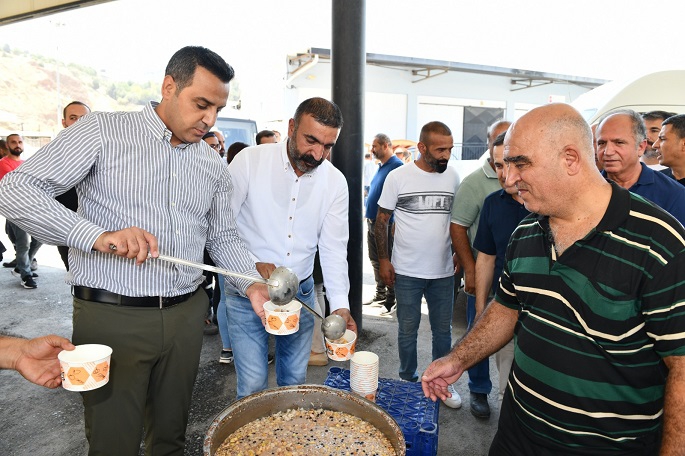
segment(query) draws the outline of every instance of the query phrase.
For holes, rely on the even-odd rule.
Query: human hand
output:
[[[451,353],[444,357],[437,359],[430,364],[424,373],[421,378],[422,387],[425,397],[429,398],[435,402],[438,398],[444,400],[451,396],[446,387],[457,381],[464,371],[459,365],[458,359]]]
[[[254,283],[248,287],[246,291],[246,295],[250,301],[255,314],[259,317],[264,325],[266,325],[266,320],[264,308],[264,303],[269,301],[268,287],[266,284]]]
[[[462,267],[458,260],[458,256],[457,256],[456,252],[452,254],[452,257],[454,269],[454,273],[455,275],[460,273],[462,269]]]
[[[136,259],[136,264],[141,265],[148,257],[148,253],[155,258],[159,255],[157,238],[150,233],[138,227],[133,226],[120,230],[111,232],[107,231],[103,233],[98,237],[93,246],[94,250],[105,253],[110,253],[131,259]]]
[[[358,331],[356,323],[352,317],[349,309],[345,308],[341,308],[334,311],[331,313],[334,314],[339,315],[345,319],[346,323],[346,329],[353,331],[356,335]]]
[[[391,262],[386,259],[382,259],[384,260],[380,260],[379,273],[383,281],[386,285],[390,287],[394,286],[395,280],[395,273],[394,268]]]
[[[271,263],[256,262],[256,268],[257,270],[263,278],[268,279],[276,268],[275,264]]]
[[[469,294],[474,295],[476,290],[475,283],[475,268],[464,268],[463,274],[464,284],[464,291]]]
[[[59,362],[56,356],[63,350],[72,350],[76,347],[67,339],[54,335],[50,335],[29,340],[21,339],[17,339],[17,347],[18,351],[16,360],[13,367],[26,379],[35,384],[49,388],[55,388],[61,385],[61,371]]]

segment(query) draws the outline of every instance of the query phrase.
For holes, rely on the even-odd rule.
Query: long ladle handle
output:
[[[293,300],[299,302],[303,308],[305,308],[311,313],[315,316],[323,323],[324,319],[324,318],[315,311],[308,306],[302,301],[298,298],[293,296]]]
[[[187,266],[211,272],[215,272],[224,275],[240,278],[258,283],[264,283],[270,286],[276,287],[279,285],[278,281],[251,276],[208,265],[194,262],[170,256],[160,254],[156,259]],[[152,258],[152,256],[148,254],[148,258]]]

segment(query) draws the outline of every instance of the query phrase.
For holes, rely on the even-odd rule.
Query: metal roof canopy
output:
[[[66,11],[78,8],[109,2],[113,0],[33,0],[29,1],[23,0],[3,0],[0,3],[0,26],[16,22],[37,18],[43,16]]]
[[[573,84],[590,88],[598,87],[608,82],[607,80],[576,76],[500,67],[448,61],[389,55],[382,54],[366,53],[366,60],[367,64],[402,70],[411,70],[413,75],[419,77],[412,82],[416,83],[451,71],[499,76],[510,77],[513,91],[555,83]],[[329,49],[311,47],[307,53],[299,54],[290,58],[290,63],[298,66],[291,74],[307,62],[316,59],[331,59],[331,53]]]

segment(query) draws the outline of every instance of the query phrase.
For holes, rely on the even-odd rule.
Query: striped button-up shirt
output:
[[[45,243],[70,246],[71,274],[67,283],[103,289],[126,296],[174,296],[194,291],[202,281],[202,272],[197,269],[150,259],[138,267],[133,260],[91,250],[95,242],[104,231],[116,231],[135,225],[157,236],[160,253],[201,263],[205,246],[218,266],[257,277],[254,262],[237,232],[230,204],[232,188],[229,172],[217,153],[203,142],[172,146],[170,141],[172,133],[155,112],[156,103],[150,103],[140,112],[92,113],[60,133],[57,138],[41,149],[17,171],[7,176],[0,184],[0,213]],[[75,185],[80,199],[78,213],[71,212],[55,201],[54,196],[63,193]],[[242,279],[232,281],[243,292],[252,282]]]

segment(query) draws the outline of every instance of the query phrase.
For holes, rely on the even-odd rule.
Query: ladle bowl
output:
[[[269,278],[268,291],[271,302],[280,306],[290,303],[297,294],[299,287],[299,282],[298,278],[294,272],[288,268],[284,267],[277,267],[271,274]]]
[[[322,323],[322,331],[325,337],[331,340],[337,340],[341,338],[345,333],[347,326],[345,320],[342,316],[336,314],[332,314],[326,317]]]

